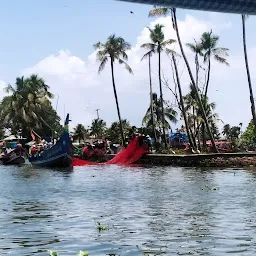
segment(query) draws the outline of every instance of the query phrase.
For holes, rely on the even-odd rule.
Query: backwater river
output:
[[[102,256],[112,254],[123,256],[160,255],[256,255],[256,171],[252,169],[207,169],[164,167],[146,167],[94,166],[76,167],[71,171],[66,171],[43,169],[36,169],[26,165],[22,167],[0,166],[0,255],[31,256],[48,256],[48,250],[57,250],[60,256],[75,256],[79,250],[88,251],[90,256]],[[98,232],[96,221],[109,229]]]

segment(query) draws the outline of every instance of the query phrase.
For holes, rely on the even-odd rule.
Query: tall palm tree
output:
[[[105,133],[106,129],[106,122],[104,120],[100,119],[97,118],[92,121],[91,130],[90,128],[91,132],[90,134],[96,137],[96,138],[103,137]]]
[[[162,109],[162,104],[161,99],[158,98],[156,93],[153,93],[153,99],[154,123],[156,128],[160,130],[164,123],[164,130],[165,129],[171,129],[170,121],[171,122],[176,123],[177,121],[177,112],[173,109],[169,107],[165,106],[164,105],[164,110],[163,112]],[[148,128],[151,127],[152,123],[151,106],[149,106],[144,117],[141,124]],[[162,114],[164,111],[164,122],[163,122],[162,118]]]
[[[202,44],[198,42],[194,39],[194,44],[192,43],[187,43],[186,45],[191,51],[195,53],[195,57],[196,73],[196,84],[198,88],[199,71],[200,67],[199,60],[199,56],[203,56],[202,49]]]
[[[152,85],[151,68],[151,58],[153,53],[155,52],[153,48],[152,50],[151,50],[144,54],[141,60],[143,60],[147,58],[148,58],[149,72],[149,77],[150,93],[150,100],[151,112],[152,126],[155,142],[157,141],[157,137],[155,129],[154,119],[153,102],[153,98]]]
[[[151,41],[152,42],[141,45],[142,48],[144,48],[148,49],[150,54],[157,53],[158,55],[158,73],[159,81],[160,95],[162,114],[162,129],[164,138],[165,147],[167,147],[166,137],[165,132],[165,127],[164,122],[165,124],[165,119],[163,97],[162,87],[161,70],[161,53],[165,50],[166,52],[167,48],[166,47],[174,43],[176,41],[172,39],[165,40],[165,37],[163,31],[164,26],[159,24],[156,24],[154,28],[155,29],[148,28],[150,31],[150,37]]]
[[[201,37],[201,50],[203,51],[204,57],[204,62],[207,63],[207,78],[206,82],[204,95],[207,96],[208,89],[209,85],[211,69],[211,59],[212,57],[217,61],[224,64],[229,65],[226,58],[228,55],[228,49],[226,48],[217,47],[217,45],[219,40],[219,36],[212,34],[212,31],[208,32],[204,32]]]
[[[172,15],[173,26],[176,33],[176,34],[182,55],[186,65],[191,81],[192,84],[195,89],[197,88],[196,85],[190,66],[185,54],[181,40],[178,27],[176,13],[176,8],[169,8],[163,7],[165,8],[156,8],[150,11],[149,16],[166,16],[170,11]],[[201,98],[199,94],[198,90],[194,90],[196,91],[196,96],[198,103],[199,107],[201,110],[203,114],[203,119],[206,125],[212,144],[214,152],[218,152],[218,150],[215,144],[215,142],[209,125],[207,119],[203,104],[202,103]]]
[[[253,92],[251,80],[249,67],[248,60],[247,51],[246,36],[246,32],[245,21],[246,17],[243,13],[242,15],[242,19],[243,35],[243,41],[244,53],[245,63],[246,67],[247,75],[249,90],[250,95],[251,109],[253,120],[253,122],[256,130],[256,116],[255,105]]]
[[[188,119],[188,118],[185,107],[184,102],[180,80],[177,66],[176,59],[173,53],[172,55],[172,59],[174,66],[174,68],[176,76],[176,80],[179,93],[179,101],[178,103],[183,116],[187,133],[188,138],[192,149],[197,149],[195,148],[196,146],[195,139],[193,134],[190,130]]]
[[[73,137],[74,139],[79,141],[79,145],[81,141],[84,141],[88,133],[88,132],[85,127],[81,124],[77,124],[77,125],[74,129]]]
[[[125,141],[121,119],[121,116],[116,89],[114,74],[114,63],[117,62],[124,65],[128,72],[132,74],[132,70],[131,67],[125,62],[128,60],[128,56],[126,52],[127,51],[131,49],[131,45],[127,42],[121,37],[116,37],[115,35],[110,35],[105,43],[103,43],[99,42],[94,45],[97,51],[97,60],[100,61],[100,64],[98,72],[100,73],[104,68],[108,61],[110,59],[111,69],[112,81],[114,94],[115,98],[118,116],[122,140],[123,146],[125,142]]]

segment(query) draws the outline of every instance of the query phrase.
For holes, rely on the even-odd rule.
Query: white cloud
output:
[[[55,107],[59,94],[58,113],[63,119],[64,113],[64,107],[66,112],[70,112],[72,119],[72,127],[78,123],[82,123],[86,125],[90,125],[92,119],[97,117],[95,109],[100,108],[100,117],[107,121],[108,124],[113,121],[117,120],[116,106],[114,100],[110,69],[108,65],[101,75],[97,73],[99,63],[96,62],[96,56],[94,51],[84,62],[79,56],[74,56],[67,50],[60,50],[57,54],[48,56],[40,62],[24,71],[25,74],[37,73],[42,76],[51,87],[51,90],[56,96],[53,102]],[[242,53],[241,55],[230,56],[229,61],[232,67],[226,67],[219,64],[213,63],[212,70],[211,82],[209,91],[211,100],[217,103],[217,110],[222,120],[226,123],[237,124],[241,122],[247,123],[251,117],[248,97],[247,83]],[[129,54],[129,63],[133,70],[134,76],[130,75],[122,66],[115,66],[115,76],[122,118],[127,118],[132,124],[141,125],[142,118],[149,104],[148,65],[146,61],[142,62],[140,60],[143,55],[143,51],[139,46],[149,40],[149,32],[147,28],[144,28],[139,35],[135,44]],[[193,38],[199,38],[202,32],[208,31],[212,28],[216,34],[224,30],[231,28],[231,23],[227,21],[220,22],[219,16],[213,23],[212,19],[206,20],[199,20],[193,16],[187,15],[185,19],[179,22],[179,27],[182,40],[184,43],[193,41]],[[151,27],[158,23],[165,25],[165,30],[166,39],[172,38],[176,38],[172,25],[170,17],[156,19],[148,25]],[[185,92],[187,92],[189,80],[183,61],[179,59],[179,64],[180,72],[184,70],[181,80]],[[168,58],[163,56],[162,66],[164,73],[171,84],[172,79],[170,62]],[[153,70],[153,83],[154,91],[159,92],[157,76],[157,59],[153,58],[152,68]],[[169,91],[165,87],[164,91],[166,99],[174,103],[174,99]],[[186,48],[187,56],[192,66],[194,62],[194,55]],[[249,56],[252,61],[256,55],[256,50],[252,49]],[[178,52],[178,44],[175,48]]]

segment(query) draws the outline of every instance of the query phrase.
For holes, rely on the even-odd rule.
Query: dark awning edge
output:
[[[131,2],[135,3],[139,3],[151,5],[157,5],[169,7],[175,7],[177,8],[188,9],[206,11],[218,12],[227,13],[242,14],[255,15],[256,13],[256,0],[116,0],[118,1]]]

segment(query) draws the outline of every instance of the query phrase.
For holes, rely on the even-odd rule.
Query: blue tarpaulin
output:
[[[188,136],[186,134],[182,133],[172,133],[169,138],[171,139],[169,140],[176,139],[183,139],[184,142],[188,142],[189,140],[188,141]]]

